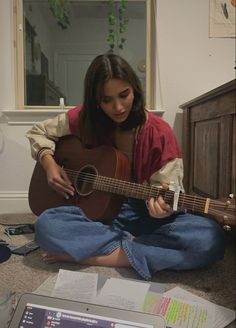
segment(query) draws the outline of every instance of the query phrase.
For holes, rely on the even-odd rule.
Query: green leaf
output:
[[[68,25],[70,25],[68,11],[66,7],[67,3],[68,0],[48,0],[49,7],[54,17],[59,21],[57,22],[60,27],[64,29],[67,28]]]

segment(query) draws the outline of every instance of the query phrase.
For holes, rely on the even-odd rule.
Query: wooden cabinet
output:
[[[40,106],[59,106],[60,102],[60,98],[64,98],[65,100],[65,97],[59,89],[55,87],[55,86],[52,81],[48,80],[46,76],[42,75],[27,75],[27,105]]]
[[[184,184],[187,193],[199,195],[212,198],[220,198],[225,197],[232,193],[235,195],[236,187],[236,175],[235,171],[236,161],[236,112],[235,108],[236,98],[236,80],[233,80],[180,106],[183,111],[183,143],[182,147],[183,151],[184,167],[185,171]]]

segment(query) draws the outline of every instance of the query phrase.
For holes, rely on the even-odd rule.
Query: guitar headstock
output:
[[[213,215],[216,220],[221,224],[226,231],[231,230],[233,226],[234,228],[236,225],[236,212],[234,195],[232,194],[231,193],[227,199],[215,200],[211,199],[209,206],[209,214]]]

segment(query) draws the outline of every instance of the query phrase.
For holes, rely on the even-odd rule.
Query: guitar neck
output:
[[[94,181],[93,188],[100,191],[112,193],[128,197],[139,199],[147,200],[151,198],[157,198],[160,196],[162,196],[166,203],[173,207],[174,197],[174,191],[167,190],[154,186],[145,185],[141,185],[136,183],[119,180],[103,176],[98,175]],[[180,208],[207,214],[208,212],[210,199],[191,195],[188,195],[184,193],[180,193],[178,200],[178,207]]]

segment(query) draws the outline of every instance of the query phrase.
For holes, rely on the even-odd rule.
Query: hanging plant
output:
[[[123,37],[123,33],[125,33],[127,29],[128,20],[125,16],[125,12],[127,7],[127,0],[122,0],[118,1],[112,0],[108,0],[109,3],[111,7],[111,11],[109,13],[108,18],[109,30],[107,40],[109,47],[109,52],[113,52],[116,45],[119,49],[123,49],[123,46],[126,40],[124,36]]]
[[[55,17],[57,19],[57,23],[62,29],[66,29],[70,24],[69,19],[68,0],[48,0],[49,6],[52,13]]]
[[[110,4],[111,9],[108,15],[108,20],[109,30],[107,38],[107,42],[109,47],[109,52],[113,52],[116,45],[119,49],[123,49],[123,46],[126,40],[123,35],[127,29],[128,20],[125,14],[127,7],[127,0],[108,0],[109,6]],[[71,0],[48,0],[49,6],[52,13],[57,20],[57,24],[63,29],[67,29],[70,24],[69,17],[69,11],[68,7]]]

